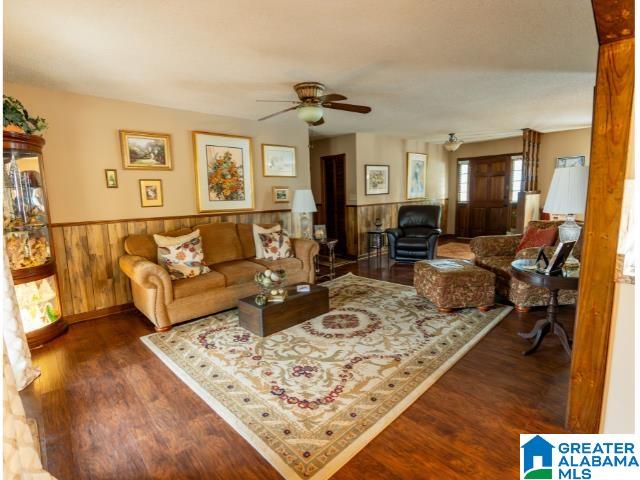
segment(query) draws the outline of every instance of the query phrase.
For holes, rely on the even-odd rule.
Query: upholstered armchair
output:
[[[386,230],[389,248],[389,257],[398,262],[412,263],[424,259],[435,259],[438,238],[442,232],[440,228],[441,214],[441,207],[437,205],[406,205],[399,208],[398,216],[398,227]]]
[[[470,248],[475,255],[475,264],[496,274],[496,292],[514,304],[516,309],[521,312],[527,312],[532,306],[548,306],[549,291],[543,288],[535,287],[517,280],[511,276],[511,262],[516,259],[529,258],[536,258],[538,251],[536,247],[523,249],[516,253],[517,248],[524,235],[504,235],[482,236],[471,239]],[[574,304],[576,300],[577,291],[560,290],[558,298],[559,305]],[[531,221],[527,227],[540,229],[549,228],[557,228],[563,221]],[[576,258],[580,257],[582,240],[580,239],[574,248],[573,254]],[[545,248],[545,252],[548,258],[552,256],[555,246]]]

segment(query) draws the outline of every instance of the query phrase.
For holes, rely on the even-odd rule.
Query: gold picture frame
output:
[[[199,213],[240,212],[253,210],[255,192],[252,155],[253,145],[251,137],[203,131],[193,131],[192,135],[194,150],[194,160],[196,195],[198,209]],[[237,196],[238,188],[233,192],[228,192],[229,188],[221,190],[211,175],[215,175],[215,170],[211,160],[222,161],[229,155],[228,162],[233,163],[235,172],[236,180],[235,188],[241,183],[242,197]],[[229,179],[227,174],[224,179]],[[224,156],[221,160],[220,155]]]
[[[290,187],[284,186],[272,186],[272,199],[274,203],[290,203]]]
[[[296,147],[292,146],[272,144],[262,144],[262,156],[263,176],[268,177],[297,177],[297,170]]]
[[[104,172],[105,172],[105,176],[106,188],[118,188],[118,183],[117,170],[115,169],[105,169]]]
[[[119,130],[122,159],[124,169],[147,170],[173,170],[171,144],[171,134],[144,132],[139,131]]]
[[[429,155],[415,152],[407,152],[406,157],[406,200],[418,199],[422,199],[426,198],[427,163]]]
[[[163,201],[162,180],[158,179],[140,179],[139,182],[140,192],[141,206],[145,208],[150,207],[163,207]]]

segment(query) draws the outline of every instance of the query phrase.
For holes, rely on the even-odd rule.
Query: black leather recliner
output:
[[[398,216],[398,228],[391,228],[386,230],[388,241],[390,258],[400,262],[415,262],[419,260],[435,258],[438,238],[442,232],[440,228],[441,214],[441,207],[437,205],[406,205],[399,208]]]

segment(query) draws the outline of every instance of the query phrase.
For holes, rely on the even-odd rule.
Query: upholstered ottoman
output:
[[[478,307],[481,311],[486,311],[494,305],[495,285],[495,274],[489,271],[476,266],[469,261],[454,259],[435,259],[419,261],[414,266],[414,285],[418,294],[426,298],[437,306],[439,311],[445,313],[450,312],[456,308]]]

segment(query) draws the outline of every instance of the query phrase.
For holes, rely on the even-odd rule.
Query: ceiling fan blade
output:
[[[367,106],[355,105],[351,104],[339,103],[332,103],[331,102],[323,104],[323,107],[327,108],[347,111],[365,114],[371,112],[371,108]]]
[[[338,101],[347,100],[347,97],[344,96],[339,94],[331,93],[333,94],[329,94],[318,97],[319,102],[327,102]]]
[[[325,123],[324,118],[320,118],[319,120],[311,124],[313,126],[319,126]]]
[[[285,100],[272,100],[258,99],[257,102],[265,102],[284,103],[300,103],[299,101]]]
[[[265,120],[275,116],[289,111],[294,110],[298,108],[297,105],[280,111],[261,118],[257,120],[260,121]]]

